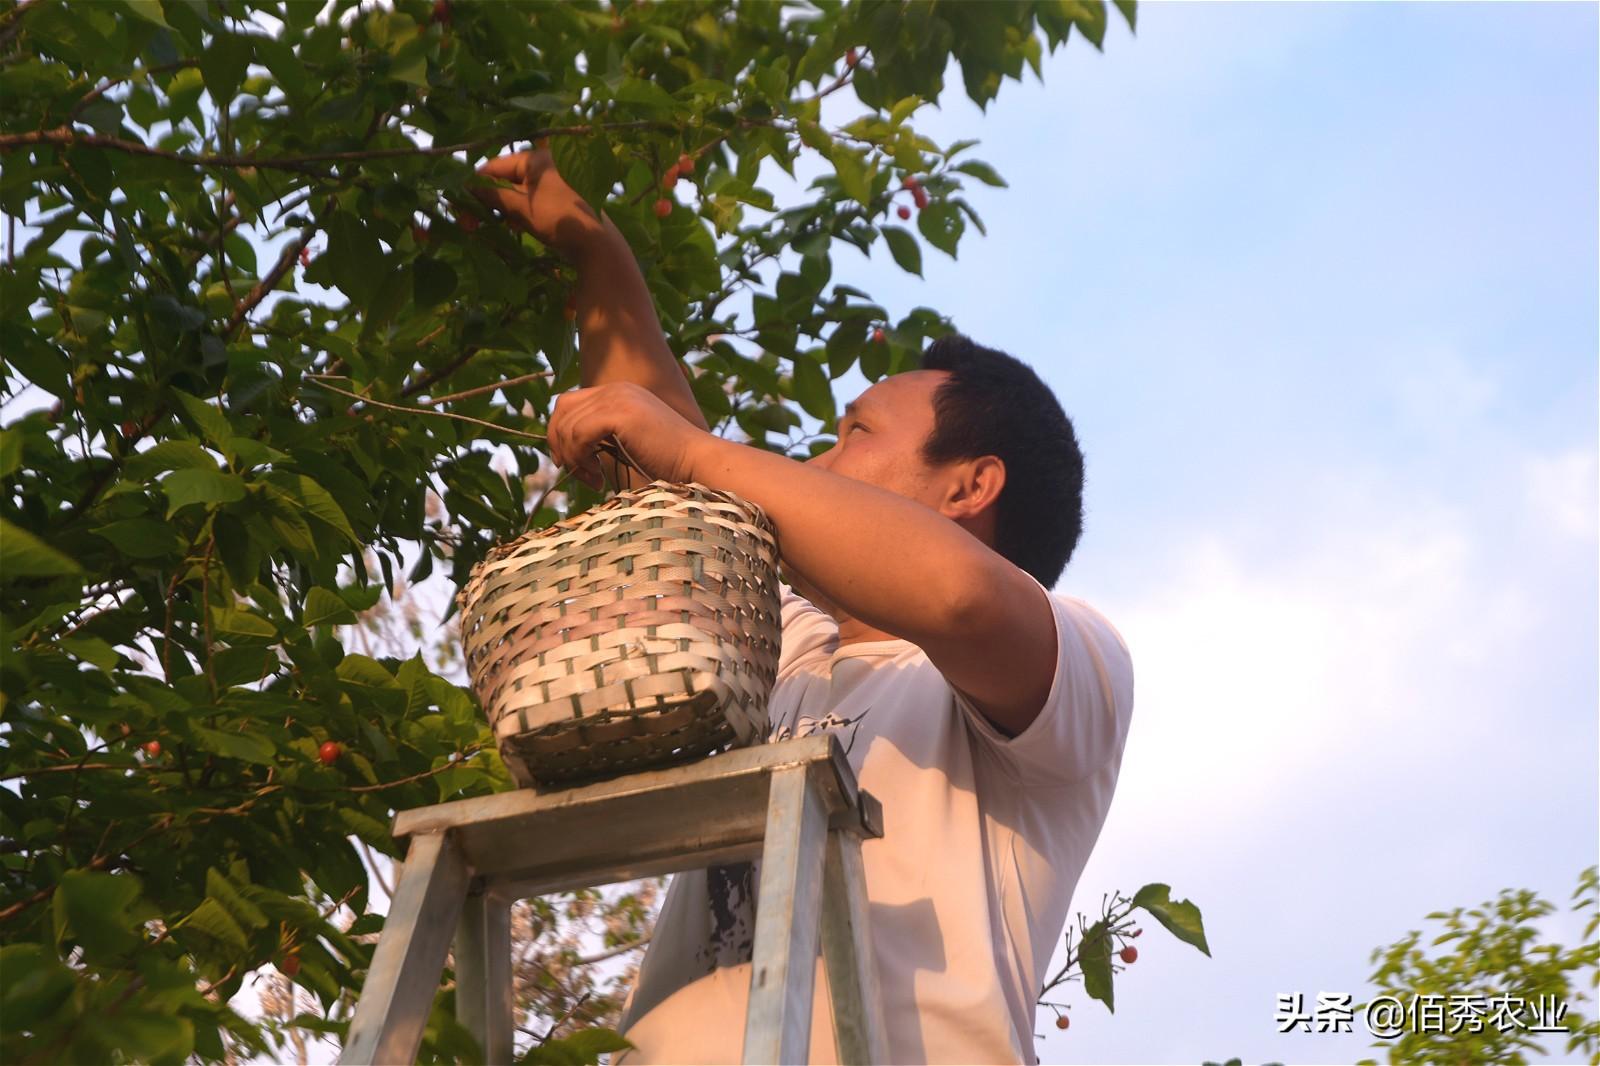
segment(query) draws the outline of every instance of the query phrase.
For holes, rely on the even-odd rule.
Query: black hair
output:
[[[992,455],[1003,461],[1007,478],[996,505],[995,550],[1049,589],[1059,577],[1080,539],[1083,522],[1084,461],[1072,424],[1056,398],[1032,368],[1006,353],[978,345],[965,336],[952,335],[935,340],[922,355],[921,368],[949,372],[934,394],[935,427],[921,450],[925,461],[935,464]]]

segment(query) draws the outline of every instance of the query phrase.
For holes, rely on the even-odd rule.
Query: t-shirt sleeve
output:
[[[1132,661],[1123,639],[1105,618],[1086,604],[1072,598],[1050,594],[1057,639],[1057,659],[1051,688],[1042,711],[1026,730],[1014,737],[1005,737],[960,691],[955,692],[956,703],[978,741],[993,750],[1018,778],[1030,783],[1069,784],[1094,774],[1120,753],[1127,736],[1133,701]]]
[[[837,639],[837,626],[834,620],[808,600],[797,593],[786,583],[780,583],[780,613],[782,634],[779,667],[780,678],[799,659]]]

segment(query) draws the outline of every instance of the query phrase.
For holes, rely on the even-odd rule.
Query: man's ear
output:
[[[959,462],[953,471],[953,478],[942,510],[947,516],[959,521],[976,519],[986,514],[992,516],[994,507],[1005,486],[1007,476],[1004,462],[996,456],[988,455]]]

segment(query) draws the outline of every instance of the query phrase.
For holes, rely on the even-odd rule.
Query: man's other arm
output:
[[[478,190],[478,197],[572,262],[579,272],[575,298],[581,380],[584,387],[624,382],[646,388],[696,428],[709,428],[688,382],[666,342],[648,289],[629,245],[610,220],[596,214],[560,176],[547,149],[502,156],[479,168],[479,174],[498,183]]]

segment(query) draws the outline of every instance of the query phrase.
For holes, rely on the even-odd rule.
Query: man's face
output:
[[[854,402],[848,405],[838,427],[838,441],[832,448],[810,460],[811,464],[892,492],[938,509],[942,496],[938,470],[923,459],[922,448],[935,427],[934,395],[949,373],[938,370],[916,370],[886,378],[870,387]]]

